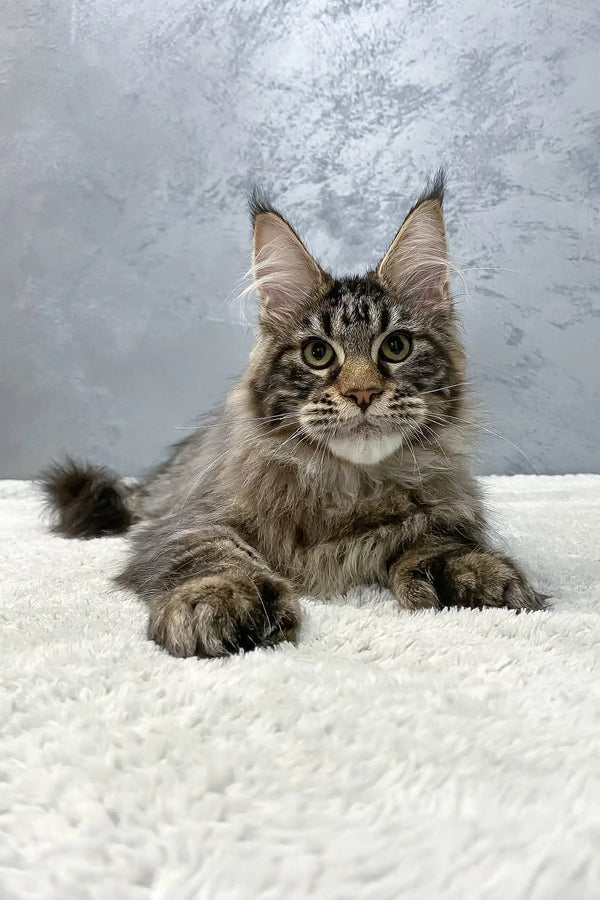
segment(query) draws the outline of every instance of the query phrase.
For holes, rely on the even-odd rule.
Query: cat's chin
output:
[[[375,465],[388,457],[401,447],[403,439],[400,434],[386,436],[335,438],[331,439],[328,445],[331,452],[339,458],[357,465]]]

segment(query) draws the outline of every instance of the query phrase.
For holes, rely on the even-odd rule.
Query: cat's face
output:
[[[260,337],[252,357],[252,386],[258,412],[268,429],[283,424],[308,441],[358,465],[374,465],[402,448],[430,442],[453,418],[464,378],[464,355],[457,337],[454,315],[447,287],[445,238],[441,207],[441,184],[437,184],[412,210],[377,270],[362,277],[333,279],[318,266],[287,223],[277,214],[261,205],[254,217],[255,279],[262,302]]]

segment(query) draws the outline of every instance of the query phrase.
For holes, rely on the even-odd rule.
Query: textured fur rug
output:
[[[579,900],[600,897],[600,476],[519,477],[484,480],[497,530],[544,591],[557,598],[547,612],[517,615],[503,610],[406,613],[384,593],[367,589],[328,604],[306,601],[301,643],[220,661],[177,660],[145,640],[145,608],[132,597],[112,589],[109,579],[126,555],[123,539],[71,542],[45,532],[35,491],[29,483],[0,482],[1,597],[0,798],[0,897],[117,900],[131,898],[231,900],[314,898],[326,900],[508,898]]]

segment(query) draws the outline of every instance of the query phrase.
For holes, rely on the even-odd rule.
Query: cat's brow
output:
[[[389,325],[390,321],[390,315],[389,310],[386,305],[382,305],[380,312],[380,320],[379,327],[381,333],[385,332]]]
[[[321,324],[324,334],[329,337],[332,337],[332,328],[331,315],[329,310],[323,310],[321,314]]]

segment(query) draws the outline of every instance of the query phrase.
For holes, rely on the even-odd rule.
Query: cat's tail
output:
[[[131,502],[135,489],[126,485],[116,474],[106,468],[80,462],[67,458],[63,464],[53,463],[42,475],[40,480],[53,521],[53,530],[69,538],[90,538],[124,533],[136,521]]]

